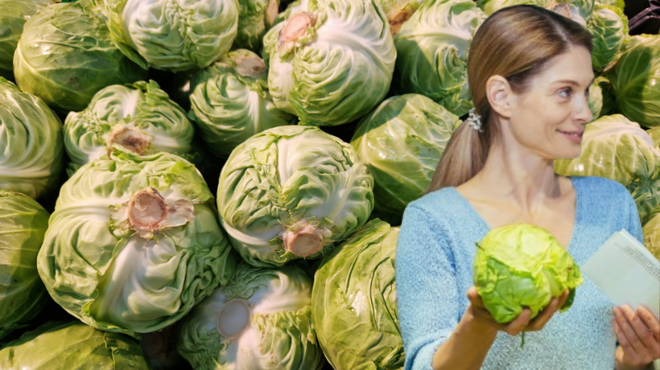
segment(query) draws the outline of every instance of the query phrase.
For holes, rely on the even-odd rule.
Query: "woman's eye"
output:
[[[559,89],[559,93],[560,97],[565,98],[567,98],[571,96],[572,90],[570,87],[566,87],[568,88],[564,88],[560,90]]]

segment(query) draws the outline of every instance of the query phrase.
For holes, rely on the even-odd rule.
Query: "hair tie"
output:
[[[468,114],[469,114],[467,119],[464,121],[469,125],[475,130],[479,132],[483,132],[482,127],[481,117],[478,113],[477,115],[475,108],[474,107],[469,110]]]

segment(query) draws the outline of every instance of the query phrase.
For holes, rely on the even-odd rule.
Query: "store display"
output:
[[[403,370],[405,355],[399,328],[394,267],[398,227],[407,204],[425,195],[451,136],[466,121],[472,105],[466,71],[472,37],[490,13],[511,5],[530,4],[548,8],[583,25],[593,36],[592,67],[596,78],[588,91],[570,91],[577,105],[585,95],[594,120],[585,126],[579,157],[554,161],[558,175],[606,177],[625,186],[636,202],[646,248],[660,261],[660,34],[639,35],[643,18],[654,12],[654,1],[628,29],[627,15],[640,4],[609,0],[0,0],[0,368],[10,370],[128,369],[229,370]],[[581,276],[577,265],[549,232],[529,224],[494,229],[477,247],[473,278],[487,307],[500,322],[508,322],[525,306],[536,314],[567,288],[579,299]]]

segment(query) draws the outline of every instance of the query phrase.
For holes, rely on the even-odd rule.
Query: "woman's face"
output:
[[[587,49],[582,47],[572,47],[565,53],[552,59],[545,71],[533,77],[530,81],[529,88],[522,94],[513,94],[509,127],[503,127],[505,137],[512,135],[518,143],[545,159],[575,158],[580,155],[582,136],[586,124],[592,120],[592,114],[588,105],[588,90],[594,79],[592,68],[591,56]]]

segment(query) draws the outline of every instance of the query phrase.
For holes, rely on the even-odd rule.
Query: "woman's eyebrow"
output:
[[[574,80],[568,79],[561,79],[563,80],[558,80],[554,81],[554,83],[567,84],[575,86],[580,86],[580,83]],[[595,80],[595,76],[588,84],[589,86],[593,84]]]

